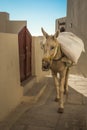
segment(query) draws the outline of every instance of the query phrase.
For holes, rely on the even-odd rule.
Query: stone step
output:
[[[33,83],[32,88],[31,86],[28,90],[24,95],[22,99],[22,102],[33,102],[31,103],[35,102],[41,97],[44,92],[46,88],[48,83],[48,79],[45,77],[44,77],[38,81],[36,80],[34,84]]]

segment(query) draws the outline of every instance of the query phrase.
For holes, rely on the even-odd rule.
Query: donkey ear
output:
[[[54,36],[56,39],[59,35],[60,31],[58,29],[54,35]]]
[[[46,39],[50,36],[45,32],[43,28],[41,28],[41,30]]]

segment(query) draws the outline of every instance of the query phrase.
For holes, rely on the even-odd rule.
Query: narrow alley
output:
[[[0,123],[0,130],[87,130],[87,86],[87,78],[85,78],[81,75],[70,75],[69,80],[69,94],[67,98],[65,95],[65,106],[64,113],[62,114],[57,113],[58,105],[58,103],[54,101],[55,97],[55,90],[52,77],[47,77],[47,85],[44,91],[44,92],[37,101],[33,103],[31,102],[23,102],[16,108],[14,112],[11,113],[5,121]]]

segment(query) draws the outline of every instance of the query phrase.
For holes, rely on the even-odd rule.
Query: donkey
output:
[[[63,113],[64,111],[64,94],[67,94],[68,92],[68,77],[70,68],[73,64],[72,61],[65,56],[61,49],[60,43],[58,42],[57,38],[59,34],[59,31],[58,31],[53,35],[47,35],[49,34],[45,32],[43,28],[41,28],[43,34],[45,38],[46,39],[44,44],[42,46],[44,51],[44,55],[42,59],[42,70],[44,71],[48,71],[50,69],[52,73],[52,75],[54,79],[56,90],[56,96],[55,101],[58,102],[59,102],[58,114],[59,113]],[[57,74],[58,72],[59,74],[59,78],[56,77],[58,77]]]

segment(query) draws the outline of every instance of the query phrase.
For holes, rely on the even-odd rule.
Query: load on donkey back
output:
[[[48,71],[50,69],[52,73],[53,78],[54,78],[56,90],[56,96],[55,101],[59,102],[59,106],[58,111],[59,113],[63,113],[64,111],[64,94],[67,94],[68,92],[68,79],[69,71],[70,67],[77,63],[78,60],[80,56],[82,51],[84,51],[84,45],[82,40],[72,33],[68,32],[63,32],[59,34],[59,31],[58,31],[53,35],[49,35],[49,34],[45,32],[43,28],[41,28],[43,34],[45,38],[45,42],[43,44],[42,42],[41,49],[42,47],[44,51],[44,55],[42,59],[42,70],[44,71]],[[57,73],[59,73],[59,78],[57,77]]]

